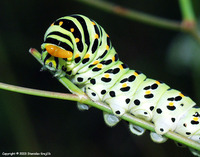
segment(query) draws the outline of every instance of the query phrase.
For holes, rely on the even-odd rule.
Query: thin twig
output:
[[[1,89],[5,90],[19,93],[24,94],[37,96],[44,97],[59,99],[66,100],[77,101],[81,101],[81,100],[77,95],[73,94],[67,94],[55,92],[46,91],[42,90],[33,89],[31,88],[21,87],[0,82],[0,89]]]
[[[189,34],[194,37],[199,44],[200,44],[200,34],[197,27],[197,21],[195,16],[194,11],[192,7],[192,3],[191,0],[179,0],[179,4],[182,16],[182,24],[181,26],[183,31],[187,32]]]
[[[200,35],[196,27],[196,22],[193,20],[191,20],[192,18],[194,19],[194,15],[191,8],[191,4],[190,0],[179,0],[181,5],[180,6],[183,13],[184,11],[183,17],[185,17],[185,20],[183,20],[180,22],[175,20],[171,20],[155,16],[136,11],[131,9],[125,8],[121,6],[106,1],[96,0],[77,0],[77,1],[96,7],[105,11],[119,15],[132,20],[140,22],[146,24],[154,26],[171,30],[186,32],[192,36],[200,43]]]
[[[38,96],[52,98],[65,100],[78,101],[82,103],[87,104],[91,106],[106,112],[111,113],[112,113],[111,109],[106,105],[102,103],[98,103],[98,104],[90,100],[88,97],[75,95],[76,94],[69,94],[54,92],[52,92],[27,88],[11,85],[3,83],[0,83],[0,89],[1,89],[9,91],[16,92],[24,94]],[[169,131],[169,132],[165,134],[165,136],[171,139],[190,147],[195,149],[200,150],[200,144],[187,138],[175,133],[171,131]],[[120,118],[134,124],[142,127],[149,130],[154,132],[154,125],[150,122],[145,121],[126,113]]]
[[[182,15],[183,20],[191,21],[195,22],[196,20],[192,6],[191,0],[179,0],[179,3]]]
[[[116,4],[105,1],[95,0],[77,0],[77,1],[93,6],[108,12],[112,13],[128,18],[132,20],[141,22],[147,24],[163,28],[175,30],[181,30],[182,28],[181,23],[177,21],[170,20],[162,18],[147,14],[137,11],[122,7],[123,6],[116,5]]]

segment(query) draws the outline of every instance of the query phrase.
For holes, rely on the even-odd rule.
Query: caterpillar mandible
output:
[[[150,134],[153,141],[160,143],[164,142],[168,139],[161,135],[166,133],[170,130],[194,140],[200,143],[200,110],[193,100],[179,91],[171,88],[161,81],[148,78],[142,73],[136,70],[131,70],[127,65],[120,61],[118,55],[111,43],[109,35],[104,30],[104,29],[93,20],[86,17],[86,16],[75,14],[76,15],[67,16],[60,18],[53,22],[46,32],[44,38],[44,42],[41,46],[42,50],[42,60],[45,68],[54,72],[57,77],[65,76],[84,91],[93,101],[101,101],[107,104],[112,110],[114,114],[103,113],[105,122],[110,126],[116,125],[120,120],[120,116],[127,112],[135,116],[154,123],[156,132],[151,132]],[[142,135],[146,130],[136,125],[130,124],[129,127],[132,133],[138,135]],[[81,109],[88,109],[88,105],[80,104],[77,106]],[[193,154],[200,154],[200,153],[192,149]]]

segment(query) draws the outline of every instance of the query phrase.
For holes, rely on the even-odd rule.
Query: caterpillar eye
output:
[[[73,54],[71,51],[68,51],[61,48],[55,45],[49,44],[48,43],[45,47],[47,52],[53,56],[55,57],[64,58],[71,58]]]
[[[48,67],[53,67],[53,63],[51,62],[50,61],[48,65],[50,66]]]

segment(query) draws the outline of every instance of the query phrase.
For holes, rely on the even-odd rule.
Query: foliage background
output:
[[[93,19],[103,26],[112,39],[112,43],[119,54],[121,60],[126,62],[131,68],[139,70],[145,73],[148,77],[162,80],[172,87],[180,90],[190,95],[192,99],[198,102],[200,100],[198,91],[195,87],[194,81],[196,78],[193,69],[178,65],[180,60],[177,56],[173,57],[171,49],[173,45],[177,45],[182,46],[180,40],[187,37],[178,32],[142,24],[104,11],[73,0],[60,0],[54,1],[44,0],[40,1],[30,0],[18,0],[0,1],[0,82],[8,83],[26,87],[53,91],[68,92],[49,72],[40,72],[41,65],[28,53],[29,47],[34,47],[40,50],[40,46],[43,41],[43,35],[50,24],[56,19],[62,16],[78,13],[85,15]],[[24,95],[0,90],[0,153],[5,152],[25,151],[32,152],[51,152],[52,156],[87,156],[106,157],[111,156],[115,157],[126,156],[160,156],[164,157],[171,156],[192,156],[187,149],[177,148],[171,140],[163,144],[156,144],[151,141],[148,133],[141,137],[137,137],[131,134],[126,123],[122,122],[113,128],[109,128],[104,124],[101,111],[95,109],[85,112],[78,111],[74,102],[50,99]],[[147,0],[138,1],[134,0],[121,1],[119,0],[110,0],[110,2],[126,7],[147,13],[170,19],[181,21],[181,16],[179,8],[178,1],[153,0],[151,3]],[[200,12],[200,1],[193,1],[195,13],[198,16]]]

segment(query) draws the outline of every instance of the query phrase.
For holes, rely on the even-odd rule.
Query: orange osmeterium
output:
[[[45,47],[47,52],[53,56],[55,57],[64,58],[71,58],[73,54],[71,51],[68,51],[61,48],[55,45],[47,44]]]

